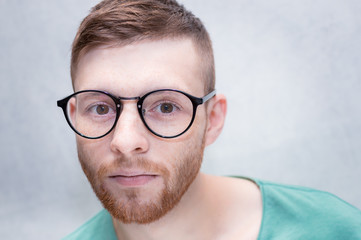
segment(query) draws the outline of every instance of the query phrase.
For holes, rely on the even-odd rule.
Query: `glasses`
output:
[[[137,100],[137,108],[141,119],[148,130],[157,136],[164,138],[174,138],[179,136],[186,132],[191,126],[194,120],[198,106],[206,102],[216,94],[216,89],[202,98],[198,98],[184,92],[178,90],[168,89],[160,89],[148,93],[141,97],[117,97],[107,92],[96,90],[86,90],[77,92],[61,100],[57,101],[57,105],[62,108],[66,119],[71,128],[80,136],[90,139],[97,139],[105,136],[113,130],[123,109],[122,101],[129,100]]]

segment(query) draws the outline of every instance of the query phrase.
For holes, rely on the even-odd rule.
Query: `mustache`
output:
[[[170,175],[169,171],[165,165],[160,163],[155,163],[155,162],[143,157],[135,157],[131,158],[127,157],[120,157],[113,160],[113,161],[109,163],[105,163],[101,164],[98,171],[97,170],[97,175],[100,179],[107,176],[111,175],[113,173],[118,170],[129,170],[134,169],[141,170],[145,172],[153,173],[162,175],[166,177]]]

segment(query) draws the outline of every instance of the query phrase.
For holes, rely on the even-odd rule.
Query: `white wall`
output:
[[[268,1],[228,0],[218,1],[182,0],[184,4],[203,20],[211,35],[214,44],[217,72],[217,90],[228,97],[229,111],[224,131],[218,141],[206,150],[203,171],[219,175],[240,175],[284,183],[308,186],[332,192],[360,208],[361,190],[359,186],[361,171],[361,14],[361,2],[356,0],[344,0],[294,1],[278,0]],[[96,1],[46,0],[19,1],[1,0],[0,5],[0,114],[1,137],[0,142],[0,235],[2,239],[58,239],[73,230],[101,208],[78,165],[73,133],[67,125],[60,109],[55,106],[57,100],[71,93],[69,70],[70,46],[80,21]]]

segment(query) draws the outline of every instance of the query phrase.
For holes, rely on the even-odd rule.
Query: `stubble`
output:
[[[78,155],[82,168],[90,183],[96,195],[101,202],[105,209],[107,209],[112,216],[124,223],[132,223],[145,224],[153,222],[161,218],[178,204],[182,197],[196,177],[199,172],[203,158],[204,144],[204,133],[200,142],[193,141],[193,143],[182,147],[177,156],[169,156],[167,160],[171,162],[172,169],[170,170],[163,164],[139,157],[130,159],[124,158],[115,159],[111,164],[104,164],[100,165],[99,169],[93,169],[92,165],[90,164],[92,160],[90,154],[85,150],[81,144],[78,144]],[[154,198],[144,202],[140,197],[142,189],[137,188],[119,189],[122,192],[115,193],[106,186],[104,181],[114,169],[121,169],[134,168],[141,169],[145,171],[159,174],[163,180],[163,188],[156,194]],[[118,198],[119,194],[121,194],[122,198]]]

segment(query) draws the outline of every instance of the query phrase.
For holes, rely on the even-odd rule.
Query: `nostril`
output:
[[[121,136],[114,136],[111,142],[111,143],[110,147],[113,152],[116,152],[124,154],[137,154],[146,152],[148,150],[149,146],[148,140],[143,137],[145,136],[141,136],[135,133],[135,134],[136,135],[127,137]]]
[[[134,150],[138,152],[142,151],[144,150],[140,147],[138,147]]]

